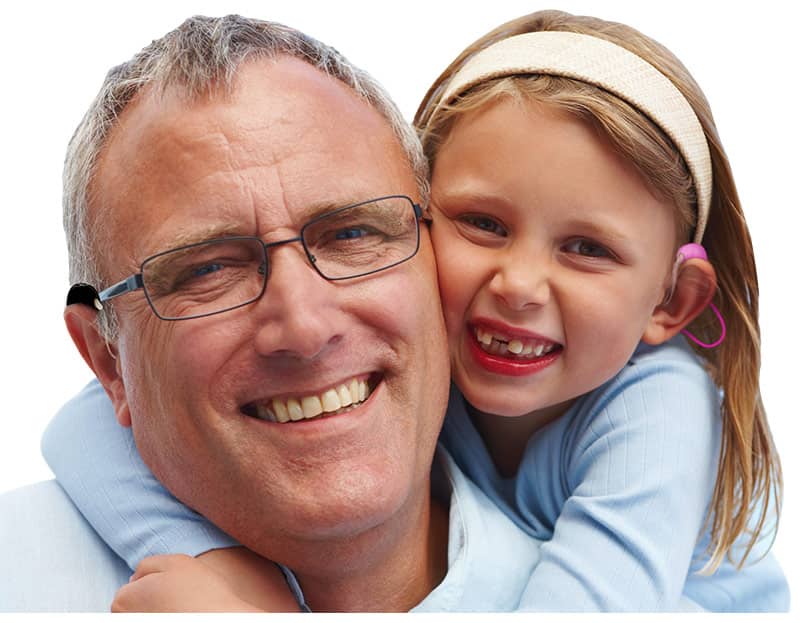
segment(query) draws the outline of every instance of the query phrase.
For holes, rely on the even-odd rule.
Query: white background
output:
[[[68,282],[60,209],[60,174],[66,144],[108,69],[193,14],[219,15],[233,12],[287,23],[330,43],[385,84],[409,120],[428,85],[466,44],[505,20],[539,9],[556,8],[626,22],[669,46],[689,67],[709,98],[736,177],[754,241],[761,282],[763,350],[762,390],[776,441],[782,456],[787,489],[776,553],[800,599],[800,564],[790,552],[797,552],[796,526],[800,524],[798,464],[794,440],[798,410],[792,390],[796,378],[795,357],[800,342],[796,334],[797,286],[796,231],[798,206],[797,179],[800,175],[797,70],[800,53],[794,21],[788,12],[795,2],[722,3],[699,0],[659,2],[554,0],[550,1],[440,2],[431,1],[369,2],[289,0],[262,2],[210,1],[113,2],[15,3],[3,11],[0,49],[1,204],[3,223],[0,254],[4,367],[0,378],[4,407],[0,415],[0,492],[52,476],[39,454],[39,436],[58,407],[90,379],[90,373],[71,344],[61,318]]]

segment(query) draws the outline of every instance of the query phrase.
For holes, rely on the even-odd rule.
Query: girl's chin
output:
[[[504,391],[504,399],[487,400],[487,395],[497,391],[497,388],[485,387],[484,391],[480,391],[481,387],[473,384],[467,388],[465,383],[460,385],[457,380],[456,383],[469,406],[471,411],[494,416],[512,418],[526,416],[537,410],[538,405],[531,404],[529,392],[527,396],[520,396],[518,400],[508,400],[508,392]],[[462,387],[466,388],[465,392]]]

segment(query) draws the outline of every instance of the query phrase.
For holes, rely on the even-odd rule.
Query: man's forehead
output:
[[[95,189],[110,209],[121,211],[112,218],[120,220],[118,227],[126,228],[131,215],[146,204],[162,203],[165,219],[172,215],[166,212],[182,202],[199,205],[214,202],[219,218],[231,216],[230,204],[248,200],[261,206],[279,203],[294,206],[293,217],[303,220],[306,209],[317,210],[316,206],[328,203],[332,205],[388,194],[415,194],[414,178],[406,157],[387,120],[344,84],[300,60],[285,56],[249,61],[240,68],[231,91],[190,100],[180,88],[147,89],[124,111],[101,156]],[[231,184],[242,182],[241,197],[229,193]]]
[[[239,68],[230,88],[210,88],[201,94],[191,95],[180,85],[147,85],[131,102],[120,115],[105,144],[103,152],[112,150],[121,138],[157,139],[168,133],[172,139],[195,139],[198,121],[218,124],[233,123],[243,128],[273,129],[277,137],[284,126],[295,126],[299,131],[339,129],[343,118],[351,126],[363,125],[381,126],[390,131],[388,121],[344,83],[301,60],[282,55],[271,59],[259,58],[244,62]],[[237,104],[250,106],[248,116],[241,116]]]

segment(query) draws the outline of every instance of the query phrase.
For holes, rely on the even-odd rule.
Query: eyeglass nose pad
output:
[[[267,267],[266,262],[263,262],[259,265],[258,269],[258,273],[263,276],[267,274]]]

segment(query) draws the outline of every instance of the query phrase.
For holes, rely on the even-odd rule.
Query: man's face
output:
[[[159,479],[178,497],[250,547],[289,564],[298,544],[359,534],[425,502],[431,459],[446,401],[449,366],[428,233],[423,230],[420,251],[411,261],[375,275],[343,282],[326,282],[310,266],[299,242],[270,249],[270,273],[264,297],[252,305],[210,317],[173,322],[158,320],[140,290],[114,302],[120,318],[118,369],[126,389],[117,414],[129,412],[139,451]],[[301,226],[323,207],[335,207],[389,194],[405,194],[418,199],[412,172],[386,121],[343,85],[298,60],[283,57],[276,62],[254,61],[241,68],[232,98],[217,97],[193,103],[172,90],[162,96],[146,91],[126,110],[104,150],[94,191],[113,245],[110,278],[122,278],[134,272],[147,256],[185,243],[228,235],[257,235],[267,243],[296,236]],[[281,424],[251,417],[260,405],[320,395],[357,379],[367,379],[372,392],[363,404],[334,416]]]

